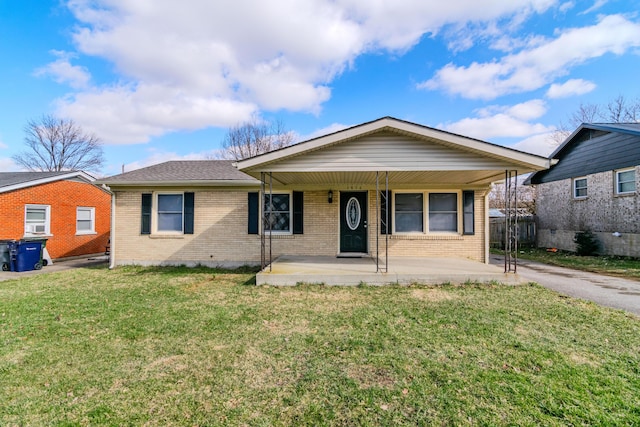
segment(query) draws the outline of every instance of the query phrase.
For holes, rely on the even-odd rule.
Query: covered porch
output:
[[[488,195],[492,182],[549,167],[549,159],[466,137],[391,118],[384,118],[238,162],[239,170],[261,181],[261,258],[262,271],[258,276],[257,283],[288,284],[303,282],[333,284],[433,283],[479,281],[518,281],[503,274],[516,271],[509,257],[504,270],[489,265],[489,234]],[[274,233],[277,239],[291,238],[289,247],[281,244],[274,250]],[[305,202],[295,207],[295,192]],[[306,225],[296,231],[296,218]],[[347,255],[363,256],[359,258],[340,258]]]
[[[429,284],[461,284],[469,282],[478,282],[482,283],[495,281],[503,283],[516,284],[522,281],[517,274],[505,273],[501,267],[477,262],[472,260],[457,258],[397,257],[390,257],[387,273],[376,273],[376,259],[371,257],[353,258],[339,258],[327,256],[308,256],[282,255],[273,261],[270,267],[259,272],[256,277],[256,285],[294,286],[299,283],[352,286],[361,284],[374,285],[399,284],[406,285],[414,283]]]

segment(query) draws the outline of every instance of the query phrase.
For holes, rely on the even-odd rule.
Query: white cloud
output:
[[[510,146],[513,148],[522,151],[547,157],[553,152],[557,145],[552,138],[553,132],[545,132],[529,137]]]
[[[71,65],[70,61],[75,55],[65,52],[55,50],[50,52],[59,58],[43,67],[36,69],[33,75],[40,76],[49,76],[58,83],[63,84],[67,84],[75,89],[83,89],[88,87],[91,78],[90,74],[85,67]]]
[[[107,144],[121,144],[147,142],[150,137],[157,136],[176,130],[192,130],[205,128],[211,126],[228,126],[241,122],[251,115],[256,110],[253,105],[226,98],[213,96],[205,97],[187,93],[177,88],[160,85],[141,84],[133,89],[127,86],[121,86],[79,93],[72,98],[59,100],[58,110],[62,116],[72,118],[83,125],[83,129],[94,132]]]
[[[543,44],[506,56],[499,60],[482,63],[474,62],[468,66],[457,66],[451,63],[439,70],[433,78],[418,85],[419,88],[440,89],[466,98],[490,100],[505,94],[518,93],[535,90],[568,73],[570,69],[589,60],[610,53],[619,55],[630,49],[640,47],[640,24],[631,21],[620,15],[603,16],[595,26],[575,28],[561,32],[558,37]]]
[[[124,171],[127,172],[169,161],[178,160],[203,160],[214,157],[212,153],[192,153],[184,155],[180,155],[174,152],[150,150],[150,155],[144,159],[126,164],[124,166]],[[113,174],[118,174],[122,172],[122,165],[118,165],[116,166],[112,165],[108,168],[113,171]]]
[[[519,22],[528,14],[545,12],[557,0],[525,0],[481,2],[475,0],[441,1],[405,0],[390,2],[355,0],[277,0],[266,2],[239,0],[225,5],[207,0],[136,2],[128,0],[68,0],[69,7],[79,22],[73,37],[79,53],[101,58],[111,63],[118,76],[118,82],[102,84],[71,94],[59,102],[61,112],[93,130],[107,142],[122,143],[143,142],[154,136],[178,129],[191,129],[212,126],[228,126],[248,119],[259,110],[283,110],[318,113],[331,95],[330,83],[363,53],[384,51],[402,54],[418,43],[423,36],[436,34],[445,27],[470,25],[491,30],[493,21],[501,19]],[[78,84],[85,70],[71,65],[68,60],[59,63],[56,69],[49,63],[49,74],[68,83]],[[463,47],[475,41],[458,34]]]
[[[7,157],[0,157],[0,171],[7,172],[15,172],[23,170],[21,166],[17,165],[11,158]]]
[[[592,91],[596,88],[596,85],[592,82],[581,79],[571,79],[561,84],[552,84],[546,94],[547,97],[552,99],[570,97],[570,96],[586,94]]]
[[[295,138],[297,142],[305,141],[320,137],[334,133],[343,130],[354,125],[347,125],[339,123],[333,123],[328,126],[318,129],[311,133],[306,135],[299,135]]]
[[[560,12],[565,13],[576,6],[574,1],[568,1],[561,4],[558,9]]]
[[[599,9],[608,3],[608,0],[596,0],[592,6],[581,13],[582,14],[587,14],[595,11]]]
[[[531,123],[529,122],[543,116],[547,111],[543,100],[532,100],[527,102],[511,106],[491,106],[475,111],[478,117],[466,118],[453,123],[440,124],[438,127],[454,133],[465,135],[480,139],[485,139],[509,137],[521,137],[553,131],[553,128],[539,123]]]

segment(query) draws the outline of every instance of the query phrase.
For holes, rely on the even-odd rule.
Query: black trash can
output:
[[[0,240],[0,266],[3,271],[8,271],[11,269],[10,246],[11,243],[16,241],[14,240]]]
[[[38,270],[42,268],[42,241],[28,241],[23,240],[10,243],[11,271],[20,272]]]

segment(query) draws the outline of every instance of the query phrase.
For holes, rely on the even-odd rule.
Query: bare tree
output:
[[[263,121],[254,116],[250,121],[235,126],[229,129],[222,143],[223,151],[220,156],[226,159],[239,160],[251,157],[291,145],[294,141],[294,136],[292,132],[286,130],[281,121],[269,122]]]
[[[598,122],[615,123],[635,123],[640,122],[640,98],[630,101],[622,95],[620,95],[608,102],[605,106],[596,104],[586,103],[581,103],[578,109],[572,113],[567,122],[561,121],[556,130],[551,137],[554,145],[558,145],[564,141],[569,135],[583,123],[594,123]]]
[[[536,187],[523,184],[527,176],[517,176],[517,195],[516,206],[520,211],[527,212],[530,214],[536,214]],[[505,182],[493,183],[489,196],[489,208],[502,209],[506,206],[505,193]]]
[[[25,143],[28,149],[12,157],[15,162],[32,171],[48,171],[81,170],[97,171],[101,168],[104,162],[103,152],[100,140],[95,134],[84,132],[80,126],[70,119],[62,119],[49,115],[44,115],[40,120],[30,120],[25,127]]]

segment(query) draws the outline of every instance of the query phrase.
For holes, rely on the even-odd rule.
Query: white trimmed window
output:
[[[172,232],[183,233],[183,215],[184,209],[183,194],[157,194],[157,232]]]
[[[50,235],[50,205],[32,205],[30,204],[25,206],[25,236],[40,235]]]
[[[292,211],[291,194],[287,193],[266,193],[264,195],[263,212],[267,213],[269,219],[271,231],[274,233],[282,233],[286,234],[292,232]],[[271,204],[272,208],[270,208],[270,200]],[[272,215],[268,215],[270,211]]]
[[[616,194],[627,194],[634,193],[636,188],[635,177],[635,168],[629,168],[631,169],[620,170],[615,172],[616,180]]]
[[[459,229],[460,217],[459,192],[419,192],[415,193],[403,192],[394,192],[394,218],[393,225],[395,233],[457,233]]]
[[[429,232],[458,232],[458,197],[457,193],[429,193]]]
[[[587,196],[587,178],[585,177],[581,177],[579,178],[575,178],[573,181],[573,197],[578,199],[579,198],[586,198]]]
[[[77,207],[76,218],[76,234],[95,234],[95,207]]]

